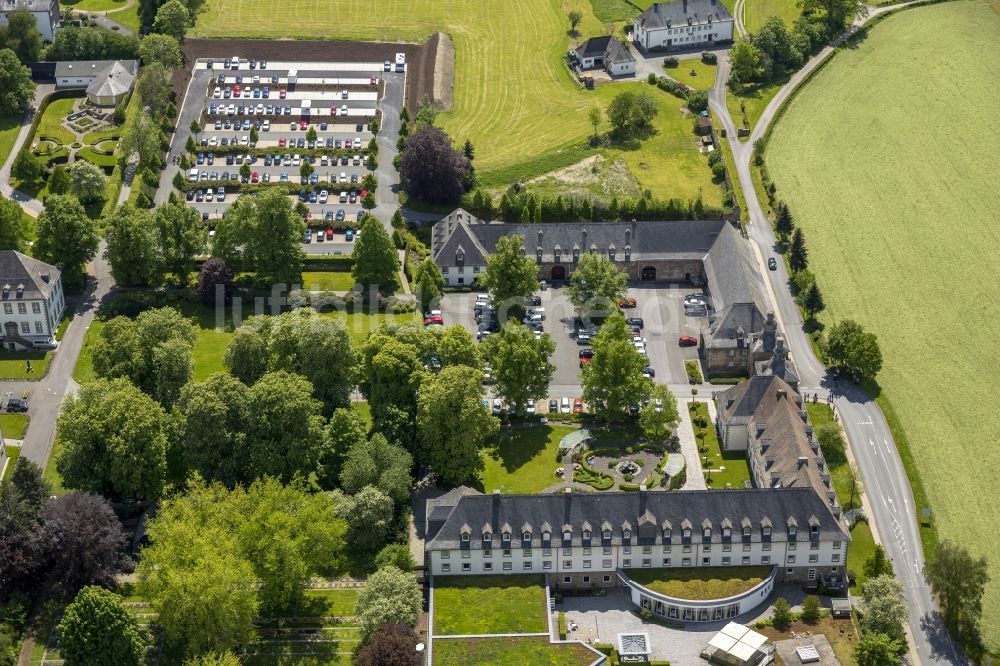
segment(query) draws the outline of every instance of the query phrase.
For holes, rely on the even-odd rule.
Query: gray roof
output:
[[[636,19],[637,24],[648,30],[732,20],[732,17],[720,0],[679,0],[675,2],[656,2]]]
[[[533,546],[541,545],[542,524],[550,526],[553,544],[563,545],[563,526],[571,526],[573,546],[585,545],[582,536],[585,522],[591,526],[593,545],[617,545],[623,543],[623,529],[631,530],[631,544],[664,543],[663,529],[670,529],[670,543],[683,544],[682,523],[692,525],[691,543],[703,543],[702,525],[708,523],[712,528],[711,542],[722,543],[721,526],[726,519],[733,525],[732,542],[741,541],[740,523],[746,518],[753,527],[751,541],[765,540],[760,527],[768,521],[773,527],[771,541],[792,540],[784,529],[790,520],[798,525],[797,540],[808,541],[810,523],[818,524],[817,538],[824,540],[850,540],[845,527],[812,488],[785,488],[781,489],[709,490],[702,491],[566,493],[533,495],[508,494],[466,495],[454,499],[454,505],[443,524],[428,531],[426,549],[481,548],[484,526],[497,536],[503,524],[513,526],[512,542],[521,546],[521,528],[528,528]],[[602,525],[609,522],[612,535],[610,541],[602,541]],[[460,538],[466,525],[471,539],[463,544]]]
[[[99,97],[117,96],[129,92],[135,80],[133,72],[124,64],[120,61],[114,61],[112,64],[97,74],[86,90],[87,94]]]
[[[757,375],[773,375],[783,380],[797,390],[798,387],[799,377],[794,363],[788,354],[788,350],[784,343],[784,339],[778,335],[772,358],[767,360],[756,363]]]
[[[767,324],[768,320],[761,311],[759,305],[753,301],[733,303],[711,317],[709,321],[708,333],[706,337],[706,344],[716,348],[727,348],[748,347],[755,343]]]
[[[96,76],[108,69],[117,62],[120,62],[130,74],[134,76],[138,68],[138,61],[134,60],[125,60],[121,61],[113,60],[83,60],[79,61],[60,61],[56,63],[55,74],[56,78],[74,76]]]
[[[0,254],[0,288],[6,291],[0,291],[1,300],[12,300],[47,299],[61,275],[61,271],[55,267],[13,250],[2,250]],[[23,291],[18,298],[18,286],[23,286]]]
[[[55,3],[51,0],[2,0],[0,3],[0,13],[5,13],[20,10],[32,12],[43,12],[50,11]]]
[[[576,52],[581,59],[585,58],[604,57],[611,63],[632,62],[634,59],[629,50],[616,38],[612,36],[603,36],[590,38],[577,47]]]
[[[707,282],[715,310],[720,312],[732,304],[741,303],[755,303],[759,311],[763,311],[766,300],[763,296],[764,290],[759,271],[753,258],[750,245],[732,225],[726,224],[711,247],[711,251],[706,255],[704,264]],[[747,329],[758,331],[760,328]]]

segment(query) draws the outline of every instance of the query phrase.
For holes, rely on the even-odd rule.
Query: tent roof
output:
[[[591,433],[586,429],[581,429],[572,432],[565,436],[560,440],[559,447],[562,450],[568,450],[591,438]]]

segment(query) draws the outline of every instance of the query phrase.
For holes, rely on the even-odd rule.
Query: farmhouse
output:
[[[809,486],[736,490],[572,493],[532,495],[482,494],[464,487],[427,502],[425,563],[433,575],[473,575],[536,572],[550,573],[556,588],[589,589],[621,585],[627,588],[635,604],[665,617],[693,621],[711,621],[735,617],[756,607],[768,596],[775,582],[808,582],[827,575],[841,575],[850,538],[842,519],[831,511],[830,505]],[[738,594],[717,600],[690,600],[667,596],[633,580],[628,571],[648,569],[643,575],[669,577],[672,571],[690,573],[693,567],[755,567],[761,578]]]
[[[20,350],[48,347],[53,341],[65,308],[60,269],[12,250],[0,251],[0,336],[0,348],[7,350]]]
[[[672,2],[657,2],[635,19],[633,41],[644,50],[672,50],[709,47],[719,43],[727,43],[733,41],[734,20],[720,0],[679,0]]]
[[[612,77],[635,76],[636,62],[629,49],[616,38],[612,36],[603,36],[588,39],[575,50],[576,58],[580,68],[584,70],[603,69]]]
[[[130,91],[138,70],[138,60],[102,60],[100,61],[68,61],[56,63],[55,74],[57,89],[68,89],[79,88],[86,89],[90,99],[92,84],[96,84],[93,89],[93,98],[90,102],[97,104],[102,95],[106,100],[110,97],[114,97],[113,92],[118,91],[119,98]],[[124,86],[128,88],[124,93],[120,92]]]
[[[37,28],[43,41],[51,42],[60,24],[60,16],[58,0],[0,0],[0,25],[7,25],[7,15],[16,11],[25,11],[31,14],[35,19]]]

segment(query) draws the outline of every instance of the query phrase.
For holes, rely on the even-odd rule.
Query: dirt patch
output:
[[[569,189],[567,193],[590,194],[610,196],[637,196],[641,191],[640,185],[623,160],[608,161],[603,155],[594,155],[567,167],[540,176],[526,182],[529,186],[533,185],[542,187],[553,186]]]
[[[442,111],[448,111],[452,109],[455,55],[454,45],[450,37],[444,33],[436,33],[432,39],[437,38],[437,43],[435,51],[435,63],[433,81],[433,98],[435,106]]]
[[[221,60],[234,55],[247,58],[252,57],[271,60],[313,62],[380,62],[386,60],[393,60],[396,53],[405,53],[407,60],[406,105],[413,111],[421,99],[434,96],[434,76],[441,33],[437,33],[422,44],[304,40],[185,39],[182,46],[185,62],[185,68],[174,70],[171,81],[179,107],[191,76],[191,67],[198,58],[216,58]]]

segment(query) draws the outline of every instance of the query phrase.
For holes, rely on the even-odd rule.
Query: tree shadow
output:
[[[499,434],[496,443],[492,449],[488,450],[488,454],[492,459],[500,461],[505,472],[513,473],[533,459],[545,450],[553,431],[552,426],[546,425],[541,427],[505,428]],[[477,480],[477,484],[481,485],[481,481]]]

